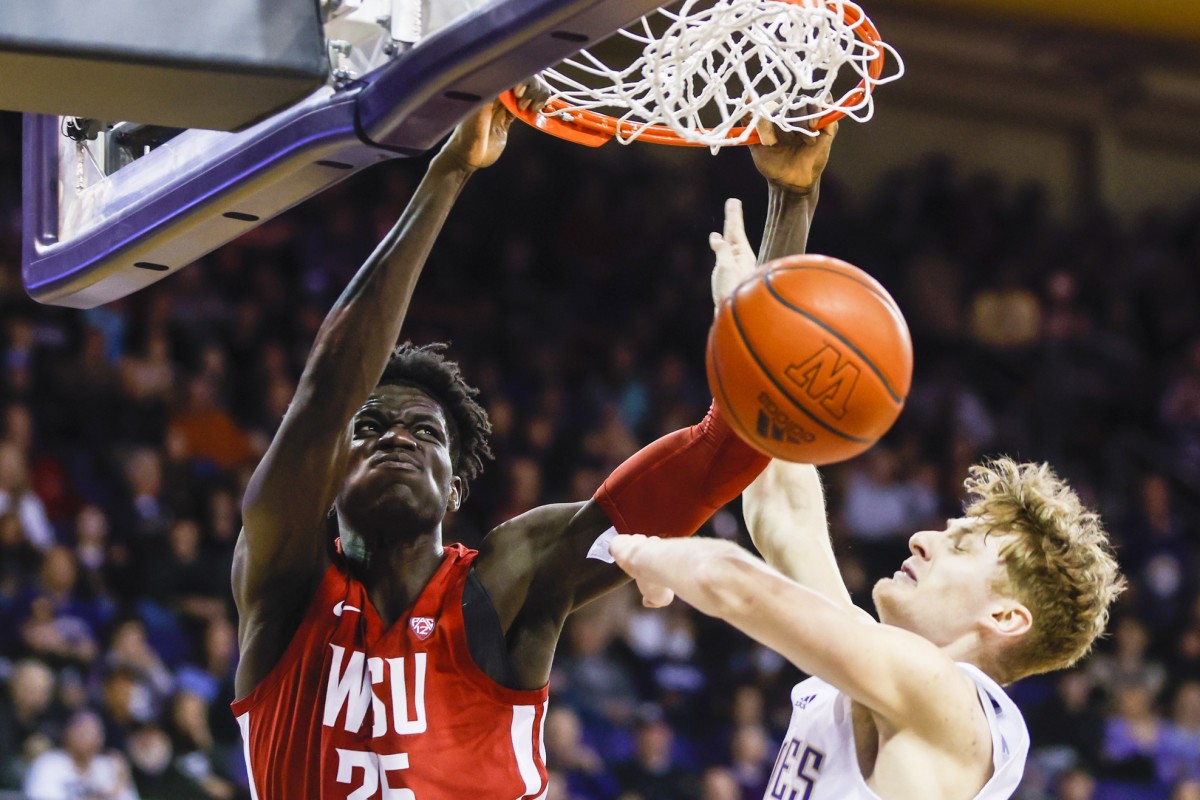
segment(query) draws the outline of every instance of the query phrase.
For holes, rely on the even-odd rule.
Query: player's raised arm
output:
[[[769,459],[743,443],[713,405],[700,423],[667,435],[641,449],[616,469],[588,502],[540,507],[496,528],[485,540],[482,552],[488,557],[478,569],[483,573],[503,572],[505,577],[483,577],[505,624],[519,613],[527,619],[539,617],[556,635],[565,617],[579,606],[629,580],[607,554],[607,542],[619,533],[646,531],[663,537],[685,537],[694,533],[716,510],[735,498],[763,468]]]
[[[805,252],[809,230],[819,199],[820,179],[828,162],[832,143],[839,125],[835,122],[820,131],[815,137],[781,131],[765,121],[758,126],[762,144],[749,146],[758,171],[768,180],[769,192],[767,217],[759,255],[760,263]]]
[[[717,257],[712,277],[713,300],[717,306],[740,283],[752,274],[756,265],[784,256],[803,254],[806,250],[808,235],[819,197],[820,179],[829,158],[831,145],[837,132],[837,122],[823,129],[816,137],[783,133],[764,121],[759,128],[760,137],[764,143],[750,147],[756,166],[768,183],[768,209],[759,256],[755,255],[745,231],[740,200],[731,198],[725,202],[723,232],[710,234],[710,246]]]
[[[244,527],[236,546],[232,586],[240,614],[243,657],[238,677],[239,694],[256,684],[278,658],[325,565],[325,520],[344,471],[348,422],[375,386],[396,343],[416,283],[434,241],[463,185],[475,170],[491,165],[503,150],[512,116],[499,103],[490,104],[464,121],[433,160],[398,222],[352,279],[321,325],[291,404],[270,447],[251,478],[243,499]]]
[[[737,199],[726,200],[723,232],[710,234],[710,244],[716,257],[712,283],[714,304],[719,305],[753,270],[758,262],[804,252],[818,197],[820,177],[828,159],[837,124],[825,128],[816,138],[793,134],[783,139],[782,133],[764,121],[759,130],[763,144],[751,147],[755,162],[769,184],[768,218],[764,232],[761,260],[756,257],[745,232],[741,204]],[[788,577],[848,607],[853,608],[833,554],[829,538],[823,490],[816,468],[812,466],[775,461],[744,491],[744,513],[753,542],[766,561]]]
[[[830,541],[824,494],[817,468],[811,465],[774,460],[743,493],[743,512],[752,541],[767,563],[795,582],[819,593],[837,604],[864,616],[869,616],[854,605],[846,588]]]
[[[976,732],[980,713],[974,689],[949,657],[928,640],[901,628],[877,624],[866,616],[792,581],[735,544],[712,539],[668,540],[624,535],[615,539],[610,549],[618,564],[643,585],[667,588],[701,612],[722,619],[787,658],[804,672],[821,677],[869,709],[894,730],[909,729],[947,749]]]

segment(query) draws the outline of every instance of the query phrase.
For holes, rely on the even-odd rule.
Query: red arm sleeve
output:
[[[719,508],[734,498],[765,469],[770,460],[742,441],[723,418],[714,403],[702,421],[696,425],[665,436],[649,445],[627,460],[608,477],[594,496],[619,533],[639,533],[664,537],[690,536]]]

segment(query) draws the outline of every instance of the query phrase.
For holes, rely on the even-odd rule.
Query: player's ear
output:
[[[450,489],[448,497],[447,510],[452,512],[458,510],[464,497],[462,479],[458,476],[452,476],[450,484]]]
[[[1025,605],[1011,598],[1007,598],[995,604],[990,611],[990,622],[996,632],[1004,636],[1021,636],[1031,629],[1033,622],[1032,614]]]

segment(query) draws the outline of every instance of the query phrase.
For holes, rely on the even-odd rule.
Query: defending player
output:
[[[853,605],[837,566],[828,534],[822,487],[815,467],[774,461],[744,493],[745,517],[754,542],[768,563],[729,543],[710,540],[668,541],[640,536],[617,536],[610,553],[638,582],[648,605],[664,605],[676,594],[703,612],[722,618],[789,659],[812,677],[792,689],[792,720],[774,769],[766,797],[817,800],[999,800],[1010,796],[1020,781],[1030,740],[1022,717],[1001,686],[1031,675],[1066,667],[1087,653],[1107,622],[1109,606],[1124,586],[1100,521],[1046,465],[1022,464],[1003,458],[972,468],[964,485],[973,497],[962,518],[949,520],[944,531],[920,531],[910,538],[911,557],[872,590],[879,622]],[[723,237],[713,237],[719,261],[713,289],[718,300],[753,263],[736,214]]]
[[[444,514],[459,507],[488,452],[489,423],[453,364],[442,359],[439,347],[393,349],[419,272],[450,207],[470,174],[494,162],[504,147],[511,116],[497,103],[464,121],[433,161],[399,222],[353,279],[321,326],[289,412],[245,492],[233,577],[241,651],[233,709],[241,727],[254,791],[259,798],[413,799],[538,797],[546,790],[540,739],[551,660],[565,618],[572,610],[629,579],[618,568],[588,555],[604,551],[615,530],[686,536],[760,473],[767,461],[738,440],[714,411],[697,425],[660,439],[619,467],[589,502],[538,508],[496,528],[477,552],[440,542]],[[771,213],[766,239],[784,253],[803,248],[831,135],[801,145],[759,149],[755,160],[770,183]],[[328,526],[337,522],[338,554],[327,553]]]

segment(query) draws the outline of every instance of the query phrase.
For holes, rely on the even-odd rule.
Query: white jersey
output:
[[[786,738],[777,758],[764,800],[879,800],[879,796],[868,787],[859,767],[853,729],[850,698],[825,681],[814,677],[795,685],[791,694],[793,712]],[[975,796],[973,800],[1006,800],[1015,792],[1021,779],[1029,747],[1029,734],[1020,711],[998,684],[972,665],[957,663],[975,684],[991,730],[993,757],[993,775]]]

